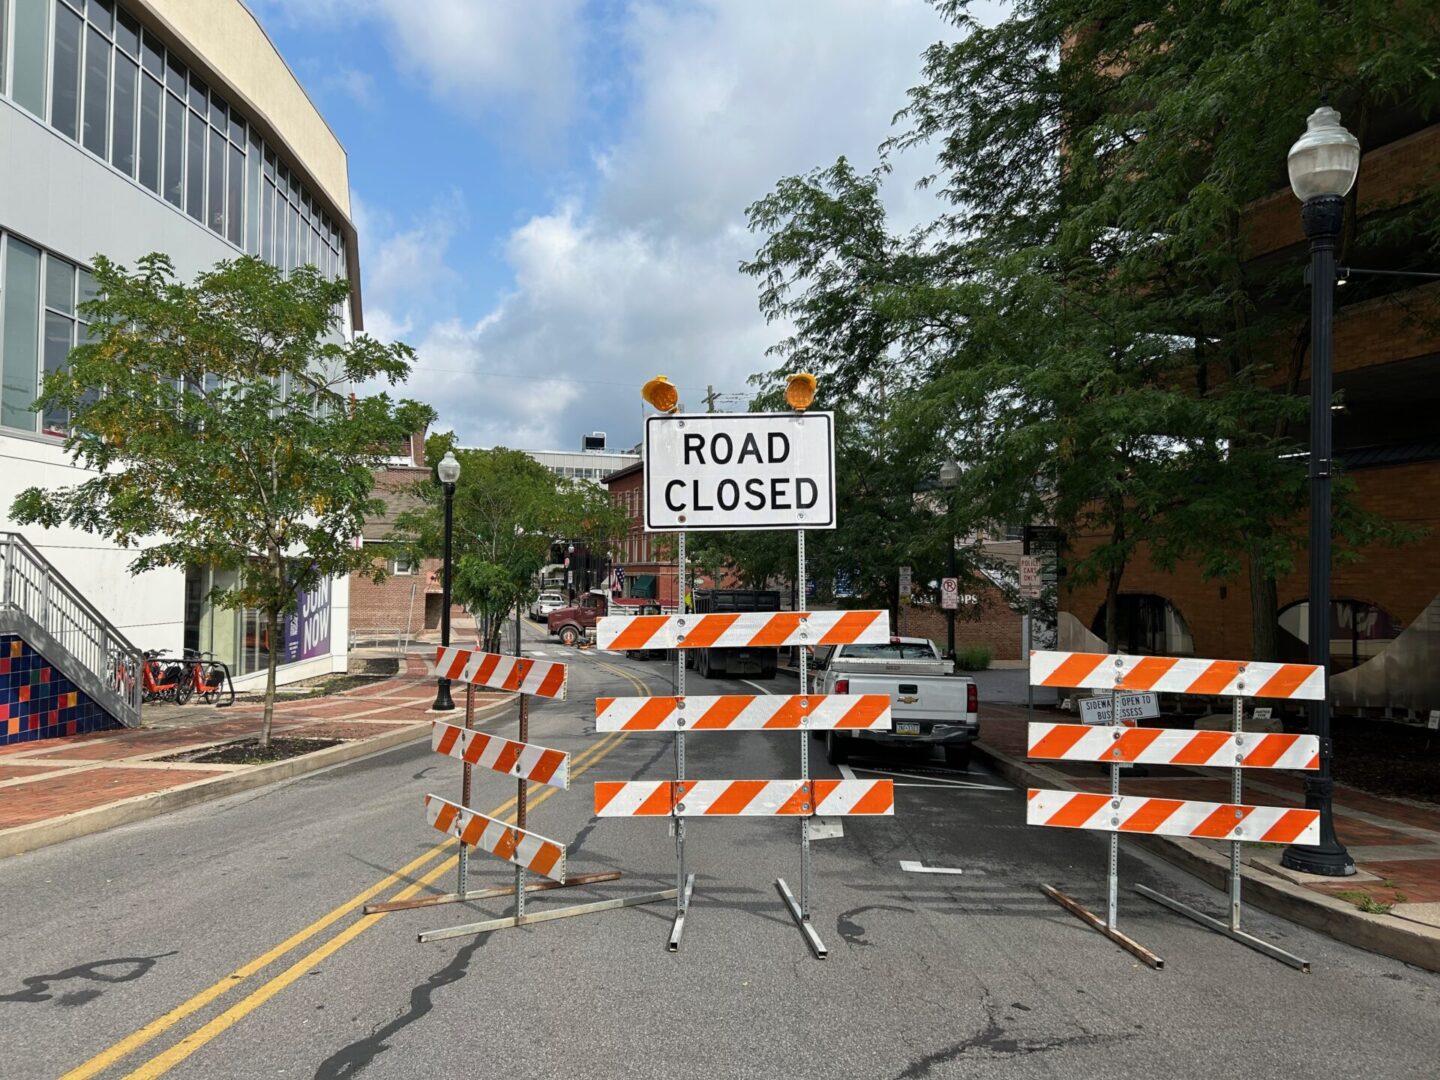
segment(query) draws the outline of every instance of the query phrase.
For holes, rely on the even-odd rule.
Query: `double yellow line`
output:
[[[59,1080],[84,1080],[95,1077],[211,1003],[392,886],[404,880],[434,858],[458,845],[446,840],[334,909],[163,1015],[63,1075]],[[361,918],[349,927],[252,991],[249,995],[170,1047],[127,1074],[125,1080],[148,1080],[159,1077],[229,1028],[384,918],[387,912]],[[571,777],[579,776],[603,759],[624,741],[627,733],[611,733],[572,759]],[[455,867],[459,857],[451,855],[389,899],[400,900],[413,896]],[[638,679],[619,668],[593,660],[600,667],[627,680],[645,697],[650,690]],[[491,811],[490,816],[504,815],[513,823],[517,799],[513,797]],[[560,789],[547,787],[528,797],[528,805],[533,809]],[[532,793],[539,785],[531,784]]]

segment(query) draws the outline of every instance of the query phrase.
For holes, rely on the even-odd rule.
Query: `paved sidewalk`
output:
[[[257,735],[264,715],[261,703],[247,700],[225,710],[198,704],[157,710],[148,726],[17,744],[0,748],[0,856],[146,816],[135,809],[135,803],[167,796],[151,810],[159,812],[328,766],[422,737],[429,729],[436,685],[425,658],[405,656],[403,673],[330,696],[276,702],[273,730],[274,735],[342,741],[339,745],[277,763],[258,765],[206,764],[157,760],[182,752],[214,746]],[[487,713],[505,705],[511,695],[476,691],[476,708]],[[456,716],[463,716],[463,688],[455,688]],[[76,828],[46,831],[44,825],[77,822]],[[123,802],[127,812],[108,814],[113,811]]]
[[[1360,904],[1390,906],[1388,912],[1374,910],[1362,918],[1390,920],[1397,929],[1408,925],[1424,936],[1429,950],[1440,927],[1440,805],[1380,797],[1337,782],[1334,799],[1336,832],[1357,864],[1357,875],[1340,880],[1294,872],[1279,865],[1280,847],[1268,845],[1246,848],[1247,881],[1259,873],[1299,887],[1298,892],[1316,895],[1316,902],[1331,908],[1335,896],[1361,914]],[[987,704],[981,699],[980,750],[1016,774],[1017,782],[1095,792],[1109,791],[1108,771],[1104,766],[1052,761],[1027,762],[1026,710],[1023,705]],[[1221,802],[1230,801],[1230,774],[1228,769],[1149,767],[1147,775],[1122,775],[1122,790],[1127,794]],[[1297,773],[1251,770],[1243,777],[1247,801],[1276,806],[1303,806],[1303,778]],[[1153,838],[1158,853],[1165,854],[1160,845],[1228,853],[1228,844]],[[1072,714],[1037,708],[1036,721],[1074,720]]]

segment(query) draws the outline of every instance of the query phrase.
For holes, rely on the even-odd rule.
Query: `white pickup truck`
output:
[[[828,761],[836,765],[848,760],[857,740],[892,746],[922,744],[938,745],[943,749],[947,766],[964,769],[969,763],[971,746],[978,736],[978,694],[973,679],[953,673],[952,662],[942,659],[933,643],[924,638],[896,637],[886,644],[842,645],[816,651],[816,666],[821,679],[816,691],[828,694],[887,694],[891,700],[893,726],[891,731],[830,731],[825,734]]]

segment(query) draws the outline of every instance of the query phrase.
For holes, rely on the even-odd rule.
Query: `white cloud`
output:
[[[454,425],[464,442],[544,448],[578,447],[581,433],[606,429],[614,446],[639,439],[640,383],[661,371],[680,385],[685,405],[700,409],[707,384],[722,392],[745,391],[749,374],[772,366],[764,353],[786,330],[766,325],[757,308],[755,283],[737,270],[759,243],[744,227],[744,210],[784,176],[829,164],[841,153],[868,169],[908,88],[918,80],[921,51],[950,30],[923,0],[822,0],[777,4],[756,0],[711,0],[675,7],[640,1],[626,10],[621,51],[633,97],[614,141],[593,149],[599,180],[588,201],[571,200],[516,227],[504,249],[515,287],[495,308],[470,325],[444,323],[414,341],[422,357],[408,392],[437,405],[441,427]],[[887,183],[888,197],[902,224],[934,215],[933,196],[911,190],[926,162],[918,159]]]
[[[258,10],[265,21],[327,26],[367,19],[375,22],[398,67],[422,80],[434,98],[461,115],[500,121],[502,127],[534,148],[548,144],[563,133],[576,108],[584,31],[583,0],[362,0],[261,0]]]

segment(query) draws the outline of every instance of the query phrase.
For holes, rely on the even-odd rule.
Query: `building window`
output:
[[[0,92],[114,168],[202,223],[236,247],[257,254],[286,273],[311,263],[332,279],[348,274],[341,233],[321,208],[319,200],[282,164],[277,172],[275,155],[244,119],[113,0],[0,0]]]
[[[415,572],[415,566],[412,560],[407,556],[402,555],[394,557],[390,560],[390,573],[395,576],[412,576]]]
[[[3,273],[0,277],[0,362],[3,366],[3,387],[0,391],[0,426],[33,433],[38,429],[46,434],[62,436],[68,431],[69,417],[65,412],[48,410],[39,418],[32,408],[41,391],[41,378],[63,368],[73,347],[88,340],[88,324],[78,307],[95,295],[94,279],[88,272],[63,259],[11,237],[4,237]]]
[[[1151,594],[1122,594],[1117,605],[1117,650],[1131,654],[1171,656],[1192,656],[1194,652],[1193,638],[1181,613],[1164,597]],[[1102,604],[1091,627],[1092,631],[1103,640],[1105,636],[1106,610]]]
[[[12,0],[13,12],[13,29],[11,83],[11,93],[15,102],[42,120],[46,114],[46,89],[45,84],[46,60],[49,55],[49,5],[46,0]]]

